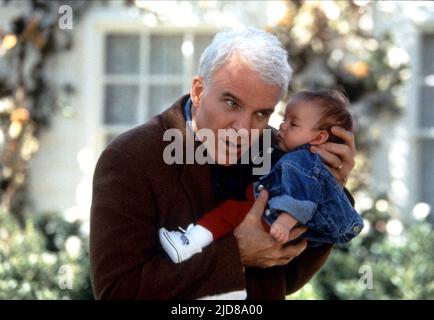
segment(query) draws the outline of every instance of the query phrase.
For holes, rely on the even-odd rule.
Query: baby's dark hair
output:
[[[319,130],[327,130],[329,134],[329,137],[327,141],[337,143],[344,143],[344,141],[331,133],[331,128],[334,126],[339,126],[354,133],[354,122],[353,117],[349,111],[349,107],[350,103],[347,97],[341,92],[334,90],[319,90],[315,91],[309,90],[305,90],[296,93],[291,99],[288,105],[300,102],[309,102],[322,109],[323,109],[320,120],[316,123]]]

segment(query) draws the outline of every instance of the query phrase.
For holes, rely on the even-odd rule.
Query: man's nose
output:
[[[237,143],[242,144],[249,143],[250,138],[251,126],[252,128],[251,121],[251,117],[245,115],[241,116],[241,114],[233,123],[232,128],[236,131],[237,139]]]
[[[285,121],[282,121],[282,122],[279,127],[280,130],[282,131],[286,130],[286,126]]]
[[[241,115],[234,121],[233,126],[233,130],[234,128],[237,132],[241,130],[242,131],[246,131],[244,130],[250,131],[251,129],[251,122],[252,120],[250,115]]]

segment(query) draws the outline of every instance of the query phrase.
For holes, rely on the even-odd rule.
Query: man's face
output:
[[[229,160],[235,156],[238,160],[242,154],[253,142],[250,135],[252,129],[259,129],[261,133],[266,128],[270,116],[282,93],[280,86],[266,84],[254,70],[239,56],[234,56],[224,65],[217,70],[212,79],[205,87],[204,79],[198,76],[194,79],[191,91],[193,123],[195,131],[206,128],[211,130],[214,134],[215,139],[214,150],[207,149],[210,155],[217,163],[224,165],[230,165]],[[218,134],[220,129],[234,130],[247,139],[239,138],[236,144],[229,142],[227,138]],[[248,141],[249,145],[244,145],[244,141]],[[219,139],[221,140],[219,149]]]

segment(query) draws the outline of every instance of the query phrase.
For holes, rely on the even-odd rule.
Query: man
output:
[[[220,32],[202,55],[198,76],[194,78],[190,94],[181,98],[170,108],[147,123],[129,131],[114,140],[101,155],[94,176],[90,239],[92,282],[96,299],[193,299],[206,297],[229,298],[245,298],[245,292],[248,299],[280,299],[302,287],[324,263],[331,249],[330,245],[306,249],[306,241],[302,240],[295,245],[283,246],[262,229],[261,218],[267,199],[267,191],[263,191],[243,221],[233,234],[217,241],[200,253],[182,264],[174,264],[164,253],[159,244],[158,231],[162,226],[172,229],[185,226],[216,206],[222,201],[240,192],[252,180],[246,179],[246,172],[239,166],[233,166],[228,161],[229,154],[234,153],[240,159],[242,145],[223,143],[227,148],[220,148],[218,129],[231,129],[240,132],[266,129],[270,114],[286,90],[291,72],[285,52],[276,37],[252,27],[241,32]],[[214,149],[208,146],[208,154],[218,164],[165,164],[163,153],[169,142],[163,141],[164,131],[171,129],[179,129],[185,141],[190,132],[196,133],[205,128],[215,133]],[[336,129],[335,134],[346,141],[348,145],[328,144],[316,150],[330,167],[337,179],[344,183],[354,165],[354,140],[350,133]],[[291,230],[290,238],[294,239],[304,232],[303,227]]]

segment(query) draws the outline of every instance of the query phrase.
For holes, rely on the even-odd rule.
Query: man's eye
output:
[[[229,99],[224,101],[226,102],[226,103],[229,108],[235,108],[237,105],[235,101]]]
[[[263,119],[267,118],[271,115],[270,114],[269,112],[258,112],[255,114],[259,117],[257,118]]]
[[[294,127],[295,127],[299,126],[294,122],[291,122],[290,125]]]

